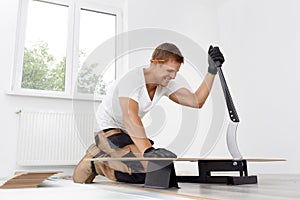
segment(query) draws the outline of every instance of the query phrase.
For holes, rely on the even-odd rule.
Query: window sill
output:
[[[94,95],[88,94],[79,94],[69,95],[58,92],[48,91],[46,92],[51,94],[46,94],[45,90],[41,92],[39,91],[30,90],[30,92],[26,91],[5,91],[5,94],[8,95],[13,96],[28,97],[32,97],[50,99],[57,99],[70,100],[75,101],[73,100],[84,101],[90,101],[101,102],[104,96],[94,97]]]

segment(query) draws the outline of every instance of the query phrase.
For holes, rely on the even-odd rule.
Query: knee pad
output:
[[[132,183],[141,183],[141,184],[145,182],[145,175],[147,174],[143,173],[134,173],[130,174],[117,171],[115,171],[115,176],[117,180],[117,181],[121,182]]]

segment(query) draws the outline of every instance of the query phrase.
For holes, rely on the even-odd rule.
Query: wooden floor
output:
[[[300,199],[300,175],[258,175],[258,184],[243,185],[235,186],[224,185],[216,184],[218,185],[208,184],[194,184],[186,183],[182,184],[182,188],[180,193],[187,193],[191,195],[198,195],[202,197],[216,199],[241,199],[245,200],[262,199],[278,200],[291,199]]]
[[[232,186],[221,184],[207,184],[185,183],[179,183],[180,189],[173,188],[165,190],[157,190],[144,188],[140,185],[122,184],[110,181],[99,176],[94,184],[74,184],[71,180],[59,179],[52,179],[44,181],[41,186],[37,188],[21,189],[0,189],[0,199],[3,200],[17,199],[24,200],[51,200],[70,199],[74,200],[95,199],[122,200],[126,199],[135,200],[162,200],[199,199],[220,199],[224,200],[241,199],[246,200],[269,199],[275,200],[300,199],[300,175],[258,175],[258,184]],[[0,183],[5,181],[3,179]]]

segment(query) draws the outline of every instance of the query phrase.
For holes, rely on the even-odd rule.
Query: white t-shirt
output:
[[[125,131],[125,128],[122,117],[122,113],[121,108],[119,102],[119,97],[128,97],[136,101],[139,106],[139,110],[138,114],[141,119],[142,117],[152,109],[163,96],[168,96],[173,93],[177,90],[183,87],[183,85],[178,83],[177,79],[170,80],[166,87],[161,86],[157,86],[153,99],[151,100],[148,94],[145,82],[143,67],[139,67],[133,69],[125,75],[119,80],[115,81],[111,87],[107,91],[107,93],[102,102],[99,106],[96,115],[96,119],[95,132],[105,129],[110,128],[119,128]]]

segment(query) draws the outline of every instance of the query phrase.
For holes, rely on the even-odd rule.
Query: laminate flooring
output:
[[[179,183],[180,189],[173,188],[160,190],[144,188],[142,185],[134,184],[125,184],[111,181],[103,177],[99,176],[95,179],[95,183],[91,184],[75,184],[71,180],[59,178],[52,178],[45,180],[38,188],[0,189],[0,200],[9,200],[13,199],[18,200],[64,200],[68,199],[73,200],[87,200],[85,199],[98,200],[102,199],[109,200],[123,200],[127,199],[132,200],[169,200],[204,199],[209,199],[232,200],[236,199],[247,200],[253,199],[258,200],[277,200],[300,199],[300,174],[296,175],[290,174],[263,174],[258,176],[258,184],[240,185],[234,186],[230,185],[218,184],[181,183]],[[0,184],[4,182],[6,180],[0,180]]]

